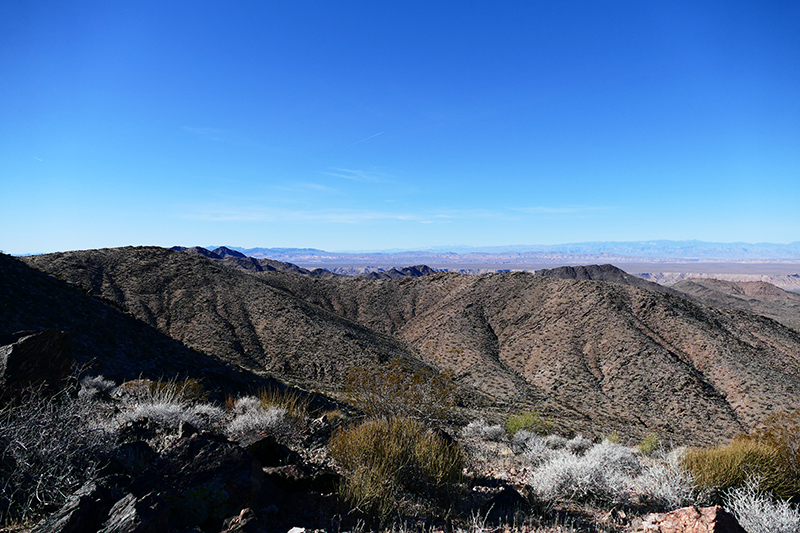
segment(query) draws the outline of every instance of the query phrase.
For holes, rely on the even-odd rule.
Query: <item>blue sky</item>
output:
[[[0,11],[0,249],[14,254],[129,245],[226,245],[249,247],[311,247],[332,250],[370,250],[451,245],[494,245],[662,239],[785,243],[800,240],[800,2],[650,2],[635,1],[417,2],[127,1],[109,2],[5,0]]]

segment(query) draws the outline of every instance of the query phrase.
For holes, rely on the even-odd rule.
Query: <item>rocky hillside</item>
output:
[[[74,359],[85,371],[95,375],[100,374],[118,381],[139,377],[152,378],[193,377],[220,389],[247,391],[266,387],[274,383],[269,380],[242,370],[222,361],[211,354],[192,350],[106,301],[93,297],[81,289],[30,267],[20,260],[0,253],[0,334],[8,334],[19,331],[51,328],[68,332]]]
[[[734,309],[711,307],[638,280],[610,267],[586,269],[593,276],[567,272],[557,276],[505,273],[472,276],[444,272],[397,279],[313,278],[288,272],[235,270],[197,255],[155,248],[126,248],[65,253],[26,258],[27,263],[112,301],[154,327],[193,348],[249,367],[313,377],[333,387],[348,367],[378,364],[396,356],[453,371],[465,390],[475,390],[499,409],[513,411],[536,407],[555,419],[557,428],[595,434],[612,432],[639,436],[651,430],[679,442],[715,441],[747,429],[775,411],[800,408],[800,333],[767,318]]]
[[[400,356],[414,362],[414,354],[401,341],[374,331],[358,323],[302,300],[244,271],[211,261],[202,256],[152,247],[130,247],[54,254],[24,258],[28,264],[63,279],[93,295],[101,297],[126,310],[140,320],[193,349],[248,368],[335,382],[353,365],[368,366]]]
[[[713,306],[738,309],[752,313],[769,317],[786,326],[800,332],[800,294],[789,292],[773,285],[762,281],[737,282],[712,279],[691,279],[678,282],[670,288]]]

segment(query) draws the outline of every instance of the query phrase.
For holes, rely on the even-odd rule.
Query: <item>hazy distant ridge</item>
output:
[[[645,259],[654,260],[663,259],[737,261],[780,260],[789,261],[800,260],[800,240],[787,244],[765,243],[716,243],[693,240],[682,241],[656,240],[652,241],[575,243],[552,245],[516,245],[479,247],[457,246],[444,246],[413,250],[393,250],[350,252],[332,252],[311,248],[256,248],[228,247],[253,257],[265,257],[288,261],[310,261],[319,262],[349,260],[390,260],[395,257],[435,258],[440,261],[447,260],[451,262],[482,262],[488,258],[503,259],[513,262],[538,261],[561,261],[568,255],[574,259],[609,259],[622,260]]]

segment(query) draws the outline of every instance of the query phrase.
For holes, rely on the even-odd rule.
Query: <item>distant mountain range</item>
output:
[[[412,262],[465,263],[477,263],[504,260],[511,263],[532,262],[562,262],[566,259],[581,263],[597,260],[696,261],[800,261],[800,240],[787,244],[763,243],[717,243],[692,240],[684,241],[654,240],[650,241],[616,242],[593,242],[550,245],[517,245],[480,247],[458,246],[444,246],[413,250],[400,250],[333,252],[311,248],[260,248],[226,247],[248,256],[269,258],[285,261],[305,263],[376,262],[406,259],[405,265]],[[407,261],[410,257],[421,260]]]

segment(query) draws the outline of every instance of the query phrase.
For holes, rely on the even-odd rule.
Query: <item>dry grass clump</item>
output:
[[[359,425],[341,430],[334,435],[329,444],[330,454],[345,473],[340,492],[341,497],[359,511],[384,518],[396,512],[407,513],[421,501],[430,504],[438,504],[454,490],[454,484],[460,481],[465,463],[465,455],[456,443],[449,444],[435,434],[427,432],[425,426],[415,419],[395,418],[369,420]]]
[[[396,416],[415,419],[427,422],[446,421],[452,417],[456,401],[456,387],[452,373],[437,373],[425,368],[413,368],[402,359],[395,359],[384,368],[379,370],[359,368],[352,368],[346,377],[344,391],[349,402],[370,417],[382,417],[386,418]]]
[[[800,410],[789,413],[781,413],[768,418],[761,428],[748,435],[741,435],[728,444],[713,447],[693,449],[688,452],[684,459],[684,465],[693,478],[696,486],[700,489],[715,492],[724,492],[749,486],[763,493],[768,493],[779,498],[792,498],[800,495]]]
[[[287,388],[280,390],[273,388],[259,392],[258,396],[262,409],[277,408],[284,409],[287,415],[299,420],[307,417],[310,405],[310,397],[300,393],[296,390]]]

